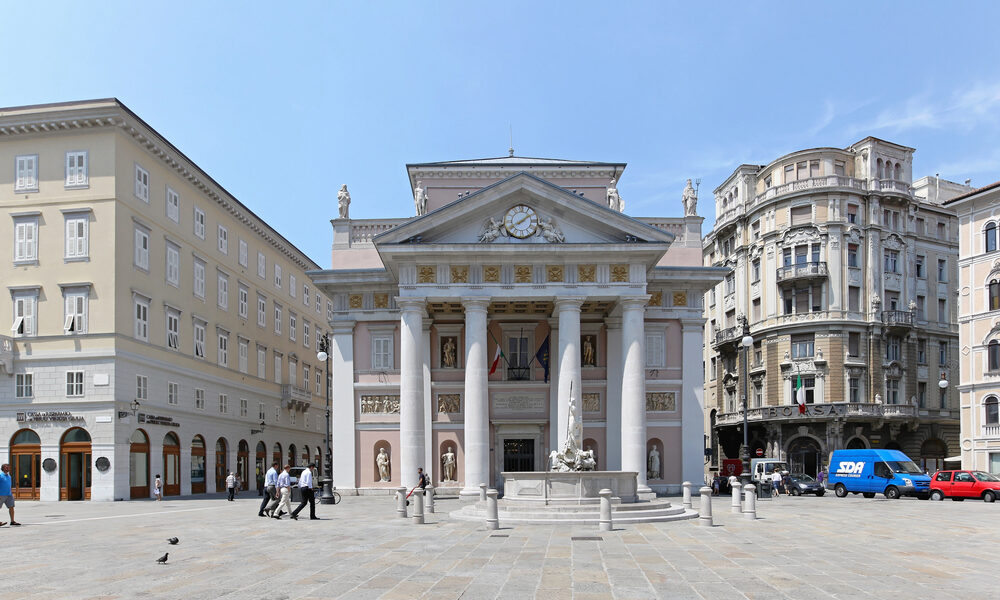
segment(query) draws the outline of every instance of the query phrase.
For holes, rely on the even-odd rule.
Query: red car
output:
[[[981,498],[986,502],[994,502],[1000,495],[1000,478],[982,471],[955,470],[943,470],[937,472],[932,476],[930,486],[930,499],[939,501],[949,496],[953,501],[961,501],[967,498]]]

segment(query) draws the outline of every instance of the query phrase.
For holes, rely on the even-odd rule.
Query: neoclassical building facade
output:
[[[794,471],[815,474],[837,448],[899,448],[932,470],[958,450],[958,398],[953,383],[942,391],[938,382],[957,380],[957,334],[955,296],[958,230],[954,212],[941,203],[968,188],[935,178],[911,180],[912,149],[869,136],[847,148],[815,148],[787,154],[766,165],[742,165],[715,190],[716,223],[704,242],[704,265],[728,267],[730,273],[706,295],[705,392],[707,430],[711,431],[712,469],[736,465],[743,440],[743,387],[746,383],[750,455],[787,459]],[[800,383],[806,402],[805,415],[799,412],[795,399]],[[743,354],[744,321],[754,342]]]
[[[502,487],[501,472],[547,470],[549,453],[563,442],[570,410],[583,426],[585,447],[595,451],[599,469],[636,471],[641,491],[677,490],[682,480],[702,481],[704,466],[701,387],[702,297],[724,270],[700,265],[701,223],[691,198],[687,216],[678,218],[635,218],[627,216],[615,183],[625,164],[513,157],[407,165],[416,215],[391,219],[350,219],[350,194],[341,190],[339,218],[333,220],[332,269],[311,274],[314,282],[333,299],[332,339],[334,482],[338,489],[370,493],[416,482],[418,468],[425,468],[436,486],[455,489],[465,496],[478,495],[479,484]]]

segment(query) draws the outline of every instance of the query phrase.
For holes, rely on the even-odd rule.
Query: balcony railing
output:
[[[281,399],[287,408],[297,408],[301,410],[307,409],[311,403],[311,394],[309,390],[288,384],[281,385]]]
[[[800,416],[797,405],[769,406],[749,409],[747,416],[748,421],[756,422],[767,421],[778,421],[803,419],[868,418],[917,418],[917,407],[911,404],[851,403],[839,402],[841,403],[819,403],[806,405],[806,414]],[[742,423],[743,410],[717,414],[716,425],[733,425]]]
[[[1000,425],[984,425],[982,428],[982,437],[989,438],[1000,438]]]
[[[530,380],[530,367],[512,366],[507,367],[507,380],[516,381],[525,381]]]
[[[0,336],[0,367],[9,375],[13,375],[13,359],[14,355],[13,350],[13,339],[7,336]]]
[[[718,346],[726,343],[741,340],[742,327],[738,326],[733,326],[723,329],[715,329],[715,337],[714,346]]]
[[[837,187],[866,191],[866,181],[845,176],[831,175],[790,182],[768,188],[761,194],[756,196],[751,206],[787,193],[811,189]]]
[[[399,225],[406,221],[406,219],[372,219],[360,220],[350,221],[350,242],[352,246],[360,245],[371,244],[374,237]]]
[[[892,180],[877,180],[873,182],[873,187],[877,186],[879,191],[884,191],[895,192],[908,195],[910,192],[910,185],[902,181]]]
[[[776,281],[779,282],[802,279],[817,278],[824,278],[828,275],[826,262],[817,261],[815,262],[799,263],[778,268],[776,274]]]
[[[882,323],[888,326],[912,327],[914,317],[913,312],[909,311],[895,310],[884,310],[882,313]]]

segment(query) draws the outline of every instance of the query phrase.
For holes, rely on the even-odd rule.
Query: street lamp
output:
[[[335,499],[332,493],[332,445],[330,392],[330,342],[329,335],[324,333],[319,340],[319,351],[316,358],[325,364],[325,371],[324,375],[326,380],[324,384],[326,405],[326,441],[325,470],[325,479],[320,499],[320,504],[333,504]]]
[[[742,472],[741,477],[744,485],[751,481],[750,465],[750,455],[748,429],[748,362],[749,350],[754,341],[750,333],[748,322],[745,316],[740,315],[743,336],[741,340],[742,352],[742,366],[741,373],[743,418],[743,443],[740,449],[740,456],[742,464]]]
[[[258,434],[263,433],[264,430],[266,425],[265,421],[262,420],[259,425],[259,429],[254,429],[252,427],[250,432],[252,436]]]

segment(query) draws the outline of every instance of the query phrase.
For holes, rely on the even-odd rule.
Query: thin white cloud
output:
[[[931,93],[924,93],[907,99],[902,105],[885,109],[876,116],[872,121],[851,127],[850,131],[854,134],[883,130],[898,132],[916,129],[956,129],[968,131],[981,127],[996,127],[1000,118],[1000,81],[991,83],[978,83],[970,87],[954,91],[946,98],[935,98]]]
[[[836,112],[835,107],[832,101],[826,100],[824,103],[824,109],[823,113],[815,124],[805,132],[811,137],[815,136],[825,129],[833,121],[836,116]]]
[[[994,181],[1000,171],[1000,148],[989,154],[977,154],[938,165],[933,172],[941,173],[942,177],[956,181],[962,180],[968,176],[985,174],[990,181],[973,181],[973,185],[985,185]]]

